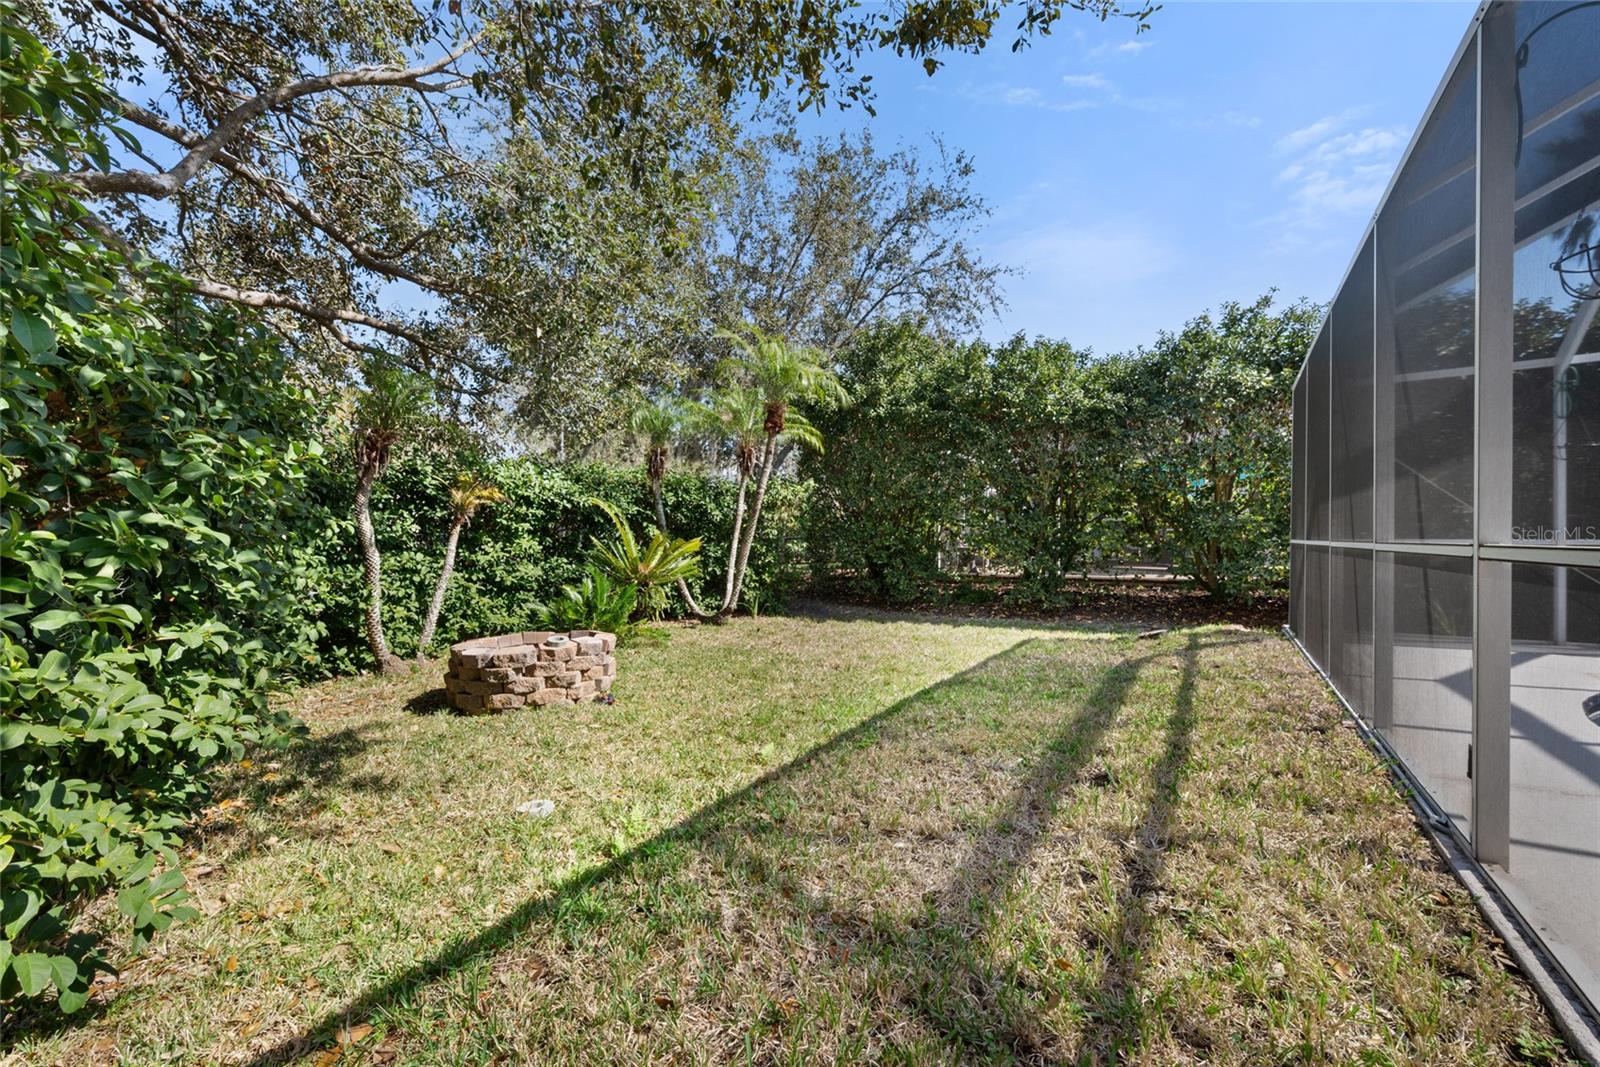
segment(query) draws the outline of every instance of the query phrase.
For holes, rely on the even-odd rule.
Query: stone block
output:
[[[573,670],[584,671],[598,664],[601,660],[597,657],[588,655],[579,655],[566,662],[568,669]]]
[[[604,641],[598,636],[582,636],[575,639],[581,657],[593,657],[605,654]]]
[[[481,676],[481,668],[477,666],[469,664],[463,663],[453,668],[453,672],[460,680],[478,680]]]
[[[557,646],[541,646],[541,654],[546,648],[550,651],[552,659],[558,662],[566,662],[577,656],[577,647],[573,642]]]
[[[533,648],[517,648],[499,651],[494,654],[491,662],[494,667],[510,667],[521,666],[536,660],[537,654]]]
[[[452,703],[460,710],[469,712],[482,710],[484,706],[484,697],[480,695],[468,694],[457,694],[453,699]]]
[[[551,676],[547,681],[547,685],[557,687],[571,687],[577,685],[583,680],[581,672],[570,671]]]
[[[520,675],[516,667],[490,667],[482,670],[481,674],[483,681],[494,683],[505,683]]]
[[[549,631],[527,631],[520,634],[520,639],[522,644],[530,646],[537,646],[554,635]]]
[[[595,695],[597,691],[595,682],[591,681],[585,681],[580,684],[572,687],[568,689],[569,694],[573,700],[582,700]]]
[[[589,668],[583,672],[583,678],[587,681],[593,681],[603,676],[603,666],[596,665]]]
[[[492,710],[508,710],[523,706],[526,700],[525,695],[507,692],[485,696],[483,699],[485,707]]]
[[[616,646],[617,639],[615,634],[606,632],[595,632],[593,636],[598,637],[602,643],[602,648],[605,653],[609,654],[613,652]]]
[[[510,693],[527,694],[538,692],[544,688],[544,679],[537,677],[514,679],[506,684],[505,691]]]
[[[602,666],[604,675],[608,677],[614,677],[616,674],[616,658],[613,656],[607,656]]]
[[[488,665],[496,654],[496,650],[479,646],[471,650],[460,652],[461,665],[479,668]]]
[[[560,688],[547,687],[528,696],[527,701],[530,705],[539,706],[545,706],[568,701],[567,690]]]
[[[610,691],[615,679],[611,676],[603,675],[595,680],[595,684],[597,693],[605,693]]]

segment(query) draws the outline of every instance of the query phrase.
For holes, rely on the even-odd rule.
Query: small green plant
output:
[[[631,620],[638,603],[638,588],[630,583],[615,582],[600,566],[590,563],[580,583],[563,585],[560,593],[552,602],[533,604],[533,610],[543,626],[552,630],[590,629],[613,632],[622,640],[631,632]]]
[[[678,539],[655,529],[646,545],[642,546],[617,508],[600,498],[591,498],[591,502],[607,514],[617,530],[617,539],[606,543],[591,537],[590,561],[615,581],[627,584],[637,589],[641,606],[652,621],[659,620],[666,607],[668,588],[675,583],[691,581],[701,573],[699,558],[701,538]]]
[[[751,586],[745,592],[745,602],[753,618],[759,618],[765,596],[759,587]]]

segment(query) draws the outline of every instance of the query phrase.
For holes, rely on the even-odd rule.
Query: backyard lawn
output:
[[[1567,1062],[1550,1023],[1461,888],[1443,869],[1388,778],[1289,643],[1268,632],[1199,627],[1144,641],[1128,633],[860,613],[672,629],[670,642],[622,649],[615,703],[466,719],[440,712],[438,663],[411,677],[334,681],[292,697],[313,736],[284,755],[259,754],[225,783],[186,859],[203,911],[102,987],[85,1015],[20,1035],[13,1062],[351,1063],[1020,1061],[1179,1063],[1450,1063]],[[555,802],[543,819],[516,809],[535,798]]]

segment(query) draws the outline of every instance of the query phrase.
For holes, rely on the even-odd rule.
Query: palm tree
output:
[[[645,440],[646,448],[646,474],[660,530],[664,536],[668,533],[662,490],[669,460],[672,439],[693,417],[693,412],[675,397],[668,396],[654,399],[644,398],[628,413],[628,429]],[[704,615],[686,581],[680,577],[675,584],[691,613],[697,616]]]
[[[759,449],[763,440],[764,405],[760,393],[748,386],[733,384],[713,394],[708,403],[698,409],[698,420],[706,434],[728,441],[733,447],[737,477],[736,508],[731,532],[724,594],[717,615],[724,618],[731,612],[740,539],[747,508],[747,495],[750,479],[756,468]]]
[[[720,334],[734,342],[740,353],[733,370],[760,399],[762,444],[757,485],[748,523],[734,535],[738,553],[729,577],[729,591],[719,614],[726,616],[736,610],[742,590],[750,552],[777,455],[780,438],[821,452],[822,438],[813,425],[792,407],[798,402],[824,406],[847,405],[850,397],[835,374],[823,365],[819,351],[789,343],[783,338],[766,333],[753,326],[747,326],[743,335],[725,331]]]
[[[425,619],[418,642],[417,657],[421,659],[432,641],[448,585],[454,572],[460,533],[480,507],[503,502],[506,498],[499,488],[473,473],[460,474],[450,491],[453,516],[446,542],[443,565]]]
[[[354,510],[363,563],[363,571],[369,594],[365,623],[367,641],[380,671],[393,674],[406,668],[389,650],[382,627],[381,563],[369,505],[374,485],[387,468],[394,449],[420,421],[432,400],[427,381],[401,368],[374,359],[362,368],[367,388],[357,397],[352,414],[352,440],[357,476]]]

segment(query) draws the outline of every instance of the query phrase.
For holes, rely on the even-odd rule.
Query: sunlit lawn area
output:
[[[1025,1061],[1178,1063],[1440,1063],[1565,1062],[1549,1022],[1456,882],[1444,871],[1388,778],[1288,643],[1266,632],[1201,627],[1142,641],[1129,634],[859,614],[751,620],[673,631],[670,643],[622,649],[616,703],[465,719],[437,711],[438,664],[408,678],[336,681],[293,697],[313,737],[281,758],[261,754],[222,792],[188,858],[205,916],[172,932],[67,1027],[26,1037],[12,1057],[23,1062],[346,1063]],[[536,797],[556,802],[542,820],[515,810]]]

